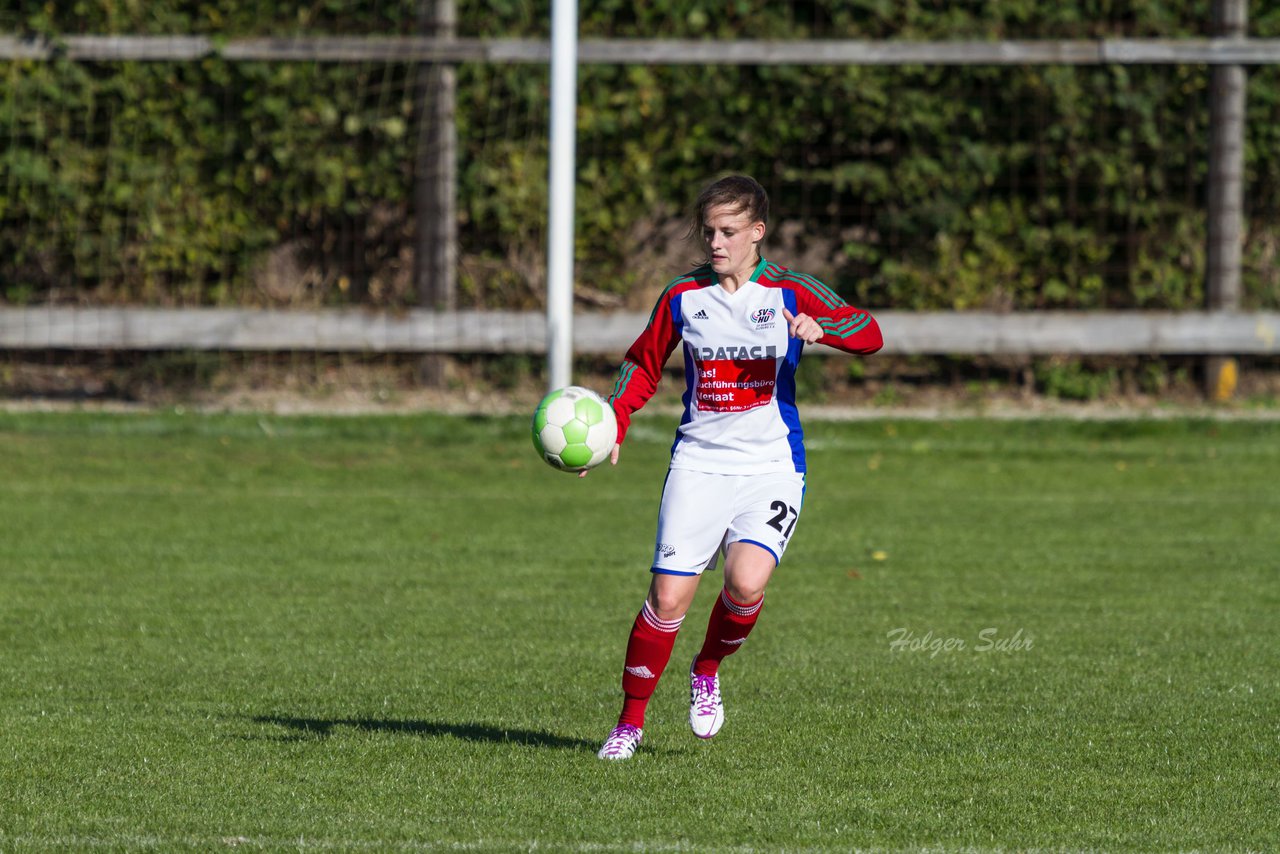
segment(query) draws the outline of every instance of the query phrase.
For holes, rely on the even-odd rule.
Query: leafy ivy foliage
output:
[[[865,305],[907,308],[1196,308],[1203,303],[1209,68],[1201,66],[679,66],[584,65],[579,69],[577,279],[597,292],[625,294],[657,275],[641,261],[677,233],[682,212],[703,181],[732,169],[760,177],[775,200],[770,251],[827,279],[846,297]],[[188,62],[0,62],[5,88],[0,98],[0,299],[225,303],[263,300],[263,265],[285,252],[320,302],[408,305],[416,300],[406,272],[412,264],[413,195],[424,99],[417,68],[403,64],[236,63],[209,58]],[[661,0],[651,3],[600,0],[581,4],[582,37],[717,38],[996,39],[1199,36],[1209,32],[1209,2],[1012,1],[996,4],[734,0]],[[457,71],[462,297],[482,306],[537,304],[546,243],[548,72],[542,66],[466,64]],[[306,4],[116,0],[106,3],[16,3],[0,16],[4,29],[32,34],[127,33],[242,36],[403,35],[422,31],[422,0],[323,0]],[[1246,300],[1248,307],[1280,307],[1280,80],[1272,67],[1251,69],[1246,158]],[[458,34],[467,37],[539,38],[547,36],[550,0],[458,0]],[[1280,34],[1280,12],[1261,11],[1249,24],[1252,36]]]

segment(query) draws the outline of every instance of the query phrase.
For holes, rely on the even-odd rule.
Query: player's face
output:
[[[708,250],[711,266],[719,276],[735,278],[740,284],[748,279],[759,259],[757,245],[764,235],[765,224],[752,218],[739,208],[729,205],[720,205],[709,208],[705,215],[703,226],[703,238]]]

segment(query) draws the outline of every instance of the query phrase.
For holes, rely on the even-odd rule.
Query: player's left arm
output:
[[[823,290],[817,293],[806,287],[796,288],[797,313],[793,314],[784,308],[784,316],[788,322],[791,336],[803,339],[807,343],[820,343],[852,353],[869,354],[878,351],[883,345],[883,337],[877,321],[869,312],[849,305],[823,285]]]

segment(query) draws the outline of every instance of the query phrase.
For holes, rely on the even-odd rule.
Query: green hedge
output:
[[[1202,293],[1209,70],[1205,67],[583,67],[579,73],[578,280],[597,291],[623,293],[650,283],[681,211],[702,181],[725,169],[752,172],[773,192],[776,214],[772,252],[820,259],[820,272],[848,297],[865,305],[910,308],[1199,307]],[[189,63],[0,63],[6,91],[0,101],[0,298],[13,302],[65,299],[167,303],[232,303],[278,299],[262,287],[264,264],[284,256],[312,302],[408,305],[416,124],[412,66],[231,63],[207,59]],[[1204,35],[1209,3],[1008,2],[975,9],[871,0],[803,3],[603,0],[583,6],[583,36],[786,38],[1068,38]],[[545,244],[547,71],[542,67],[464,65],[458,75],[463,300],[482,305],[535,305]],[[0,17],[11,32],[209,33],[220,36],[414,32],[418,2],[159,3],[22,5]],[[1250,307],[1280,308],[1280,90],[1275,67],[1251,70],[1248,117],[1246,299]],[[463,35],[545,36],[549,2],[458,3]],[[1250,21],[1254,36],[1280,33],[1280,11]]]

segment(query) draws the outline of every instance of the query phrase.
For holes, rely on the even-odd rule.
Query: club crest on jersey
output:
[[[752,313],[751,318],[757,329],[766,328],[770,328],[777,311],[773,308],[759,308]]]

